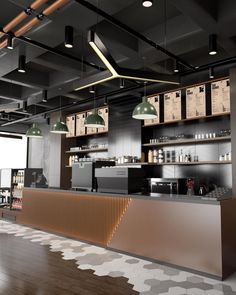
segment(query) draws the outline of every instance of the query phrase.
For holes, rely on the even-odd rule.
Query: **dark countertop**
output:
[[[130,195],[124,194],[104,193],[85,191],[65,190],[57,188],[24,188],[24,190],[39,190],[51,192],[56,192],[73,193],[77,193],[83,195],[95,195],[99,196],[118,197],[123,197],[139,199],[153,200],[162,201],[183,202],[188,203],[212,204],[219,205],[222,201],[232,199],[232,196],[229,195],[224,197],[219,200],[217,200],[214,198],[210,198],[198,196],[177,195],[152,193],[148,194],[143,194],[139,193],[135,194],[128,194]]]

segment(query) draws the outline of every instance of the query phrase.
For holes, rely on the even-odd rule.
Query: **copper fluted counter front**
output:
[[[36,227],[45,230],[60,233],[64,235],[73,237],[88,241],[105,246],[106,246],[112,235],[113,231],[130,201],[130,198],[121,198],[117,199],[106,196],[97,197],[96,195],[88,194],[78,194],[77,192],[57,191],[51,190],[25,189],[23,197],[23,207],[22,214],[16,219],[19,223]]]
[[[236,237],[235,233],[236,223],[236,198],[214,203],[205,203],[170,201],[160,200],[142,197],[115,195],[42,189],[24,189],[22,212],[17,218],[17,222],[42,229],[59,233],[125,252],[204,273],[220,278],[224,278],[236,270]]]

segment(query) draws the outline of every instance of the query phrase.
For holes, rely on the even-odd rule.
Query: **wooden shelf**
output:
[[[108,131],[103,131],[105,132],[100,132],[88,134],[81,135],[75,136],[66,137],[66,139],[78,138],[83,137],[84,137],[88,136],[86,137],[90,136],[103,135],[108,133]]]
[[[181,162],[163,163],[150,163],[146,162],[134,163],[129,163],[119,164],[116,166],[130,166],[137,165],[146,166],[144,165],[157,166],[174,165],[208,165],[215,164],[213,165],[222,164],[230,164],[233,162],[229,161],[202,161],[198,162]]]
[[[74,151],[66,151],[66,153],[71,154],[85,153],[96,152],[103,152],[108,151],[108,148],[95,148],[93,149],[85,149]]]
[[[191,118],[179,120],[167,122],[156,123],[154,124],[143,125],[142,127],[145,128],[155,126],[170,124],[176,124],[184,122],[200,120],[205,119],[218,117],[223,116],[229,116],[230,114],[230,112],[226,112],[228,113],[224,113],[213,115],[203,116],[201,117]]]
[[[190,139],[176,140],[172,140],[165,142],[151,143],[143,144],[142,146],[146,147],[150,147],[167,146],[179,145],[196,144],[209,143],[220,142],[229,141],[231,140],[231,136],[226,136],[222,137],[218,137],[205,139]]]

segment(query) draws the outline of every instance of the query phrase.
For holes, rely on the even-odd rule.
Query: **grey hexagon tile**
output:
[[[192,283],[200,283],[204,282],[204,279],[200,277],[196,276],[191,276],[187,278],[187,282],[188,281]]]
[[[113,272],[109,272],[108,275],[108,276],[116,278],[117,277],[122,277],[124,274],[124,272],[117,271],[115,272],[114,270]]]
[[[151,286],[151,287],[160,285],[161,281],[157,279],[153,278],[154,279],[148,279],[144,281],[144,283]]]
[[[233,292],[232,287],[229,286],[221,283],[217,284],[216,283],[213,287],[214,289],[225,292],[232,292],[232,290]]]
[[[160,267],[161,266],[155,263],[151,263],[143,266],[145,267],[143,268],[148,269],[159,269]]]
[[[130,258],[132,259],[128,259],[124,262],[131,264],[135,264],[140,262],[139,261],[138,259]]]

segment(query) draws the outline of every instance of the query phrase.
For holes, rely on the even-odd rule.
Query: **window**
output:
[[[3,168],[26,168],[27,158],[27,137],[23,135],[19,135],[6,133],[0,133],[0,169]]]

